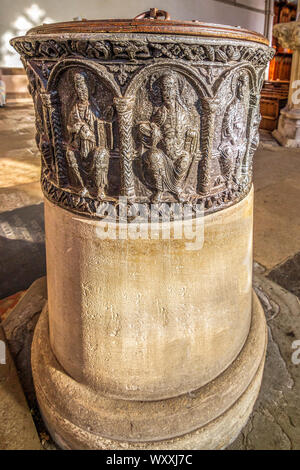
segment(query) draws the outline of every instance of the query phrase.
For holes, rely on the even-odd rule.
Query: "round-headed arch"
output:
[[[229,79],[241,72],[241,73],[245,73],[249,76],[250,90],[251,93],[257,93],[257,76],[254,67],[250,64],[239,64],[224,71],[215,82],[213,87],[214,95],[217,95],[221,90],[227,84]]]
[[[105,67],[101,65],[91,61],[83,61],[76,59],[65,59],[54,66],[50,74],[47,86],[47,91],[56,90],[58,81],[62,73],[66,72],[69,68],[80,67],[89,71],[101,79],[104,84],[108,86],[116,97],[122,96],[121,92],[119,87],[111,75],[107,71]]]
[[[163,72],[165,70],[171,70],[177,72],[187,78],[196,91],[200,99],[205,96],[211,96],[211,92],[197,70],[175,61],[168,60],[166,61],[161,61],[158,63],[149,65],[145,67],[135,75],[129,84],[125,92],[125,97],[134,96],[137,90],[141,88],[141,87],[148,77],[155,73],[159,72]]]

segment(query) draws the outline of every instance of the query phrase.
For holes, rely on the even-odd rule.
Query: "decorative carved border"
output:
[[[84,197],[59,187],[54,183],[48,179],[46,174],[42,172],[41,181],[41,185],[44,196],[51,202],[80,215],[87,215],[92,218],[99,219],[105,218],[109,223],[110,219],[109,206],[114,207],[116,211],[116,218],[111,221],[119,221],[118,204],[118,200],[112,199],[104,201],[99,201],[92,198]],[[204,196],[200,196],[189,201],[196,214],[197,212],[196,206],[203,207],[204,215],[210,214],[231,206],[237,203],[247,196],[251,189],[251,183],[239,187],[235,190],[226,190],[219,193]],[[161,209],[171,207],[174,202],[167,201],[161,204]],[[150,205],[145,201],[141,200],[139,204],[144,204],[148,208],[150,216]],[[130,202],[128,198],[128,211],[135,201]],[[163,212],[159,212],[159,216],[163,219]],[[123,211],[122,216],[124,215]]]
[[[47,59],[51,60],[70,57],[83,57],[87,59],[95,59],[109,61],[117,61],[122,60],[129,61],[159,59],[178,59],[190,62],[211,62],[222,63],[247,61],[253,65],[267,65],[274,55],[274,50],[266,46],[253,44],[249,45],[240,44],[237,40],[221,45],[214,43],[206,43],[201,39],[185,42],[184,38],[172,38],[174,39],[156,42],[154,36],[150,39],[140,35],[140,39],[125,40],[99,39],[60,39],[32,38],[28,36],[25,40],[16,38],[11,40],[11,44],[23,58]]]

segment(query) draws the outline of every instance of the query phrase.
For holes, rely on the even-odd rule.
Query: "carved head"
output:
[[[164,74],[163,74],[161,78],[161,87],[162,97],[163,101],[166,105],[174,103],[177,97],[178,93],[178,81],[176,76],[173,72],[169,72]]]
[[[86,79],[84,74],[82,73],[76,72],[74,75],[74,83],[76,92],[79,99],[79,100],[83,102],[88,101],[89,96],[88,87],[86,83]]]

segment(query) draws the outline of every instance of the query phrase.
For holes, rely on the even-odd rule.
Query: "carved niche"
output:
[[[115,144],[113,128],[114,122],[113,94],[109,88],[92,73],[82,67],[72,67],[61,75],[58,85],[58,94],[60,102],[60,106],[62,137],[62,143],[65,155],[67,174],[67,186],[78,194],[84,196],[98,198],[104,198],[108,191],[108,175],[110,156]]]
[[[215,187],[223,183],[231,190],[237,189],[238,185],[241,183],[240,178],[243,160],[247,150],[248,129],[247,127],[249,107],[249,99],[250,91],[248,74],[243,71],[233,75],[230,79],[225,82],[222,88],[221,99],[221,105],[216,115],[215,138],[214,144],[216,159],[218,163],[218,171],[213,178],[213,184]]]
[[[142,85],[136,92],[134,111],[134,125],[133,130],[135,146],[134,172],[137,176],[137,195],[150,197],[153,202],[158,202],[162,200],[186,200],[188,194],[195,194],[196,187],[193,175],[196,163],[200,157],[199,143],[200,139],[200,100],[195,90],[185,76],[171,69],[162,67],[160,71],[152,73],[146,77]]]

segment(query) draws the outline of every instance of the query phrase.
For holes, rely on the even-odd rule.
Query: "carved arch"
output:
[[[255,70],[253,66],[249,64],[239,64],[232,67],[227,70],[220,75],[216,81],[213,86],[213,94],[215,95],[219,94],[223,87],[227,85],[229,79],[233,76],[238,72],[247,72],[249,77],[250,83],[250,93],[257,93],[257,79]]]
[[[74,59],[65,59],[62,61],[58,62],[58,64],[54,66],[50,74],[48,81],[47,87],[47,91],[56,90],[57,83],[60,76],[63,73],[68,69],[74,67],[81,67],[85,69],[89,70],[100,77],[104,82],[112,91],[114,95],[118,97],[121,96],[121,92],[120,88],[112,76],[107,71],[105,67],[97,63],[90,61]]]
[[[136,90],[140,88],[145,80],[151,75],[156,72],[162,71],[167,68],[171,69],[171,70],[182,74],[185,78],[189,79],[191,83],[196,90],[199,95],[199,99],[205,96],[211,96],[211,92],[197,71],[190,66],[185,65],[174,61],[165,61],[163,60],[158,63],[149,65],[145,67],[141,70],[135,74],[131,81],[128,85],[125,92],[124,97],[128,97],[134,95]]]
[[[128,128],[126,134],[131,142],[126,148],[135,149],[135,152],[127,152],[144,158],[147,163],[142,164],[142,158],[136,158],[135,162],[129,161],[127,167],[131,171],[126,173],[131,175],[133,181],[133,172],[137,177],[138,185],[144,189],[136,189],[142,192],[146,189],[155,191],[152,195],[153,199],[160,198],[164,191],[175,194],[177,198],[182,198],[188,177],[200,157],[200,137],[202,110],[205,100],[210,98],[211,93],[197,70],[177,62],[168,60],[161,60],[159,63],[148,65],[134,75],[124,94],[124,100],[133,100],[132,109],[135,119],[135,127]],[[162,103],[158,104],[148,96],[149,92],[147,82],[154,76],[161,77],[165,73],[174,73],[182,79],[182,88],[179,92],[183,91],[186,82],[193,94],[194,108],[182,124],[182,118],[177,119],[181,137],[179,146],[177,136],[172,143],[164,135],[165,131],[163,127],[164,117],[161,123],[156,125],[155,133],[152,126],[156,124],[148,114],[151,108],[159,114]],[[168,159],[172,162],[167,161],[157,163],[165,167],[166,176],[157,176],[157,165],[154,154],[161,151],[165,155],[174,155]],[[148,100],[152,101],[151,106],[143,106],[143,98],[139,104],[140,93],[146,92]],[[182,105],[181,112],[173,110],[174,116],[186,111]],[[147,123],[140,133],[139,123]],[[182,155],[176,154],[183,142]],[[171,163],[176,160],[177,167],[173,167]],[[148,149],[151,141],[153,146],[151,151]],[[159,150],[160,146],[165,148]]]
[[[43,99],[47,115],[49,115],[50,133],[55,156],[56,176],[57,184],[62,188],[68,186],[68,171],[63,142],[63,128],[61,106],[59,92],[59,81],[62,75],[73,68],[80,68],[93,74],[95,78],[99,80],[111,93],[112,97],[119,97],[121,94],[119,86],[107,71],[105,67],[100,65],[95,62],[75,59],[64,59],[56,64],[51,71],[49,77],[45,92],[43,93]]]

